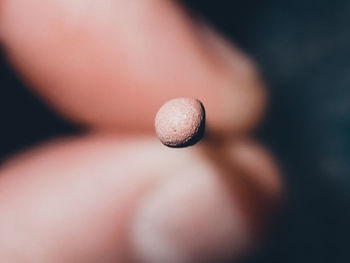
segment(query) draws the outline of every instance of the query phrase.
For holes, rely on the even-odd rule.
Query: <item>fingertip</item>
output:
[[[213,133],[230,137],[234,137],[252,131],[259,123],[265,111],[268,95],[261,75],[254,61],[245,53],[227,40],[220,34],[209,24],[200,20],[197,24],[197,29],[200,33],[201,38],[206,40],[202,42],[211,52],[219,63],[215,63],[218,73],[212,86],[214,93],[202,100],[208,105],[208,125]]]
[[[171,1],[143,1],[139,5],[133,2],[93,1],[78,1],[10,0],[4,0],[1,21],[3,40],[12,62],[35,92],[64,116],[72,121],[100,129],[152,130],[154,116],[161,105],[167,100],[178,97],[192,97],[200,99],[207,109],[208,126],[216,132],[230,134],[243,133],[253,129],[263,113],[263,100],[261,82],[257,80],[254,66],[243,53],[234,48],[215,33],[208,33],[211,29],[202,29],[178,5]]]

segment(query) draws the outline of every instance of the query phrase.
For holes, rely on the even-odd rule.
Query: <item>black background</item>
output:
[[[285,211],[280,223],[268,239],[263,249],[247,262],[273,262],[294,263],[325,262],[350,263],[350,135],[350,1],[304,1],[300,0],[290,1],[275,0],[215,1],[192,0],[184,2],[195,12],[206,18],[227,37],[255,59],[263,75],[270,94],[270,107],[266,118],[259,132],[260,138],[275,154],[283,171],[283,177],[287,187],[287,197]],[[76,127],[66,123],[55,115],[25,89],[21,82],[9,68],[2,56],[0,60],[0,124],[0,160],[17,150],[55,136],[78,131]]]

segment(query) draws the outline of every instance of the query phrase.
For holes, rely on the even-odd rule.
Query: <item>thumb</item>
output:
[[[7,162],[0,171],[0,256],[3,262],[48,262],[52,263],[73,262],[219,262],[228,259],[234,259],[250,251],[257,243],[262,230],[267,225],[262,219],[273,210],[265,210],[264,199],[269,203],[280,198],[278,176],[274,170],[273,163],[265,158],[265,154],[243,145],[231,152],[230,158],[242,172],[242,176],[232,170],[224,172],[204,155],[199,147],[176,150],[164,147],[156,140],[144,138],[132,139],[102,135],[92,135],[82,138],[59,140],[48,145],[39,147]]]

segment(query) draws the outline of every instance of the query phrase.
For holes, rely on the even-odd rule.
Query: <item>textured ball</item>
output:
[[[192,145],[199,141],[203,135],[205,126],[205,111],[203,105],[199,100],[191,98],[176,98],[178,99],[173,99],[165,103],[157,112],[155,120],[155,128],[157,136],[164,145],[171,147],[183,147]]]

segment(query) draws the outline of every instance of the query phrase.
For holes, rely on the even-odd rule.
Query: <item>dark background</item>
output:
[[[282,169],[287,188],[286,208],[280,224],[275,226],[263,249],[251,258],[247,262],[292,263],[328,262],[345,263],[350,262],[350,116],[350,1],[325,1],[279,0],[214,1],[193,0],[184,2],[195,12],[206,18],[231,40],[257,61],[270,93],[270,108],[258,135],[276,156]],[[19,149],[52,137],[77,131],[77,129],[60,119],[29,93],[6,64],[0,55],[0,160]]]

